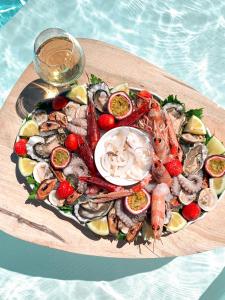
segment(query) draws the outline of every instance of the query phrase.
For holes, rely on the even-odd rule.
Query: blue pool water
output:
[[[1,0],[0,5],[0,27],[7,23],[19,10],[23,5],[25,5],[28,0]]]
[[[95,0],[31,0],[17,14],[12,20],[2,27],[0,34],[0,47],[1,51],[0,70],[0,104],[2,104],[9,91],[23,70],[32,59],[32,47],[34,39],[38,32],[48,27],[60,27],[70,32],[75,36],[92,38],[102,40],[134,53],[163,68],[194,87],[219,104],[225,107],[224,95],[225,89],[225,5],[224,1],[198,0],[173,0],[169,1],[157,0],[109,0],[105,1]],[[110,299],[199,299],[201,294],[203,299],[222,299],[225,291],[223,285],[225,274],[225,249],[219,249],[205,253],[187,257],[140,262],[140,266],[131,261],[128,266],[127,262],[117,261],[109,259],[89,257],[65,253],[29,244],[10,237],[4,234],[0,235],[0,299]],[[0,0],[1,25],[5,24],[9,16],[17,11],[27,1],[19,0]],[[40,276],[67,279],[67,281],[40,278]],[[94,279],[101,280],[93,283]],[[98,278],[95,274],[98,269]]]

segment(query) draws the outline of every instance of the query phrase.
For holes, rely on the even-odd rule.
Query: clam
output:
[[[216,205],[218,201],[218,198],[216,194],[215,190],[214,190],[210,188],[205,188],[200,192],[198,200],[198,205],[205,211],[209,211],[213,209]]]
[[[181,138],[184,142],[192,144],[197,143],[204,143],[206,139],[205,140],[205,136],[201,135],[196,135],[188,133],[183,133],[181,136]]]
[[[46,162],[40,162],[36,164],[33,170],[33,175],[35,180],[39,183],[40,183],[44,180],[53,177],[53,175],[49,167],[49,164]]]
[[[40,125],[48,120],[48,116],[46,111],[41,109],[36,109],[38,110],[34,110],[36,111],[34,112],[32,117],[35,122],[36,120],[36,122],[40,127]]]
[[[27,153],[31,158],[36,160],[39,161],[43,161],[43,157],[38,156],[34,150],[34,146],[37,144],[44,143],[45,141],[46,140],[42,137],[38,136],[34,136],[30,137],[26,145]]]
[[[185,175],[196,174],[201,170],[204,164],[204,162],[207,157],[207,152],[208,154],[207,147],[203,144],[199,143],[195,143],[193,147],[191,147],[187,153],[183,164],[183,168]]]
[[[178,104],[169,103],[163,106],[163,110],[166,111],[169,115],[171,119],[174,129],[175,133],[178,135],[180,135],[182,130],[182,126],[183,126],[186,120],[186,117],[184,112],[184,108],[182,105]]]
[[[65,199],[58,199],[56,195],[56,190],[52,190],[49,194],[48,197],[49,201],[53,206],[60,207],[64,205]]]
[[[186,192],[183,190],[181,190],[179,194],[179,199],[182,204],[187,205],[196,200],[197,195],[196,193],[190,194]]]
[[[89,85],[88,90],[88,97],[92,100],[93,100],[95,107],[101,112],[107,111],[107,104],[110,93],[109,89],[106,83],[105,82],[101,82],[101,83]]]
[[[78,220],[78,221],[82,223],[86,223],[92,220],[98,219],[101,218],[107,214],[111,208],[113,204],[113,202],[97,203],[95,203],[91,201],[87,201],[85,197],[85,195],[83,201],[81,198],[74,206],[74,212],[75,216]]]

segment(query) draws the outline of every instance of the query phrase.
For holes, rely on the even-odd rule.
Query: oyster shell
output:
[[[177,135],[180,135],[182,130],[182,127],[186,120],[186,116],[185,115],[183,106],[179,104],[167,103],[169,104],[167,104],[163,106],[163,110],[167,112],[169,115],[171,119],[172,125],[173,123],[174,130]]]
[[[56,190],[52,190],[49,194],[48,197],[49,201],[53,206],[60,207],[64,205],[65,201],[65,199],[58,199],[56,195]]]
[[[92,201],[88,201],[85,197],[84,200],[80,199],[77,204],[74,205],[74,212],[75,216],[78,220],[78,221],[82,223],[86,223],[92,220],[98,219],[101,218],[106,215],[112,207],[114,201],[102,203],[96,203]]]
[[[89,85],[88,90],[88,97],[92,100],[93,100],[95,107],[101,112],[107,111],[107,104],[110,93],[108,86],[105,82],[101,82],[101,83]]]
[[[31,158],[36,160],[38,161],[42,161],[44,160],[43,157],[38,156],[34,150],[34,146],[37,144],[44,143],[45,141],[46,140],[42,137],[38,136],[33,136],[31,137],[30,137],[26,145],[27,153]]]
[[[36,109],[38,110],[34,110],[36,111],[34,112],[32,117],[35,122],[36,120],[36,122],[39,126],[48,120],[48,116],[46,111],[41,109]]]
[[[185,175],[196,174],[201,170],[204,164],[204,162],[207,156],[208,150],[207,152],[207,147],[203,144],[199,143],[195,143],[193,147],[191,147],[186,155],[183,166],[183,168]]]
[[[44,159],[47,159],[50,155],[53,149],[59,146],[60,146],[57,136],[52,136],[45,139],[45,143],[38,143],[33,146],[33,150],[36,155]]]
[[[204,143],[206,139],[205,140],[205,136],[201,135],[196,135],[188,133],[183,133],[181,136],[181,138],[184,142],[192,144],[197,143]]]

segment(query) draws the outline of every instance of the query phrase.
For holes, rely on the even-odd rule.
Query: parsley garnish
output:
[[[125,240],[126,238],[126,234],[122,233],[124,232],[119,232],[117,236],[117,240]]]
[[[66,213],[72,213],[73,211],[73,206],[65,205],[64,206],[58,207],[58,209]]]
[[[129,91],[129,96],[132,100],[136,100],[137,98],[137,93],[139,92],[132,90]]]
[[[213,135],[210,135],[207,129],[205,137],[206,138],[205,142],[206,146],[211,139],[212,139]]]
[[[103,80],[102,79],[97,77],[96,75],[92,74],[90,76],[90,83],[93,84],[97,84],[103,82]]]
[[[182,106],[185,112],[185,107],[184,103],[183,103],[178,100],[176,94],[175,96],[173,95],[169,95],[165,100],[161,100],[160,103],[161,106],[163,106],[169,103],[176,104],[178,104]]]
[[[192,117],[193,116],[195,116],[199,118],[200,119],[202,118],[203,114],[203,108],[198,108],[200,109],[193,109],[189,110],[186,112],[186,116],[188,119]]]

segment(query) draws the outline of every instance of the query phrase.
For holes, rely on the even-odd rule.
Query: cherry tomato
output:
[[[138,92],[137,97],[147,99],[151,99],[152,98],[152,94],[146,90],[141,90],[143,91]]]
[[[100,129],[105,130],[109,130],[113,128],[114,128],[115,124],[115,119],[113,115],[109,114],[102,114],[98,119],[98,125]]]
[[[82,138],[74,133],[72,133],[68,135],[65,141],[65,145],[68,150],[71,151],[75,151],[78,147],[79,143],[79,139]]]
[[[54,98],[52,102],[52,108],[55,110],[60,110],[66,106],[68,102],[68,99],[62,96],[58,96]]]
[[[27,141],[26,139],[21,139],[15,143],[14,148],[14,152],[19,156],[25,156],[27,153],[26,145]]]
[[[193,202],[189,204],[184,206],[182,210],[182,214],[186,220],[191,221],[196,219],[200,216],[201,212],[201,210],[197,203]]]
[[[167,170],[171,176],[177,176],[183,172],[183,167],[181,162],[177,159],[173,159],[173,160],[165,164],[165,166]]]
[[[74,190],[74,188],[73,187],[69,181],[66,180],[61,182],[60,183],[58,187],[56,192],[56,196],[60,199],[65,199],[69,196],[73,194]]]

